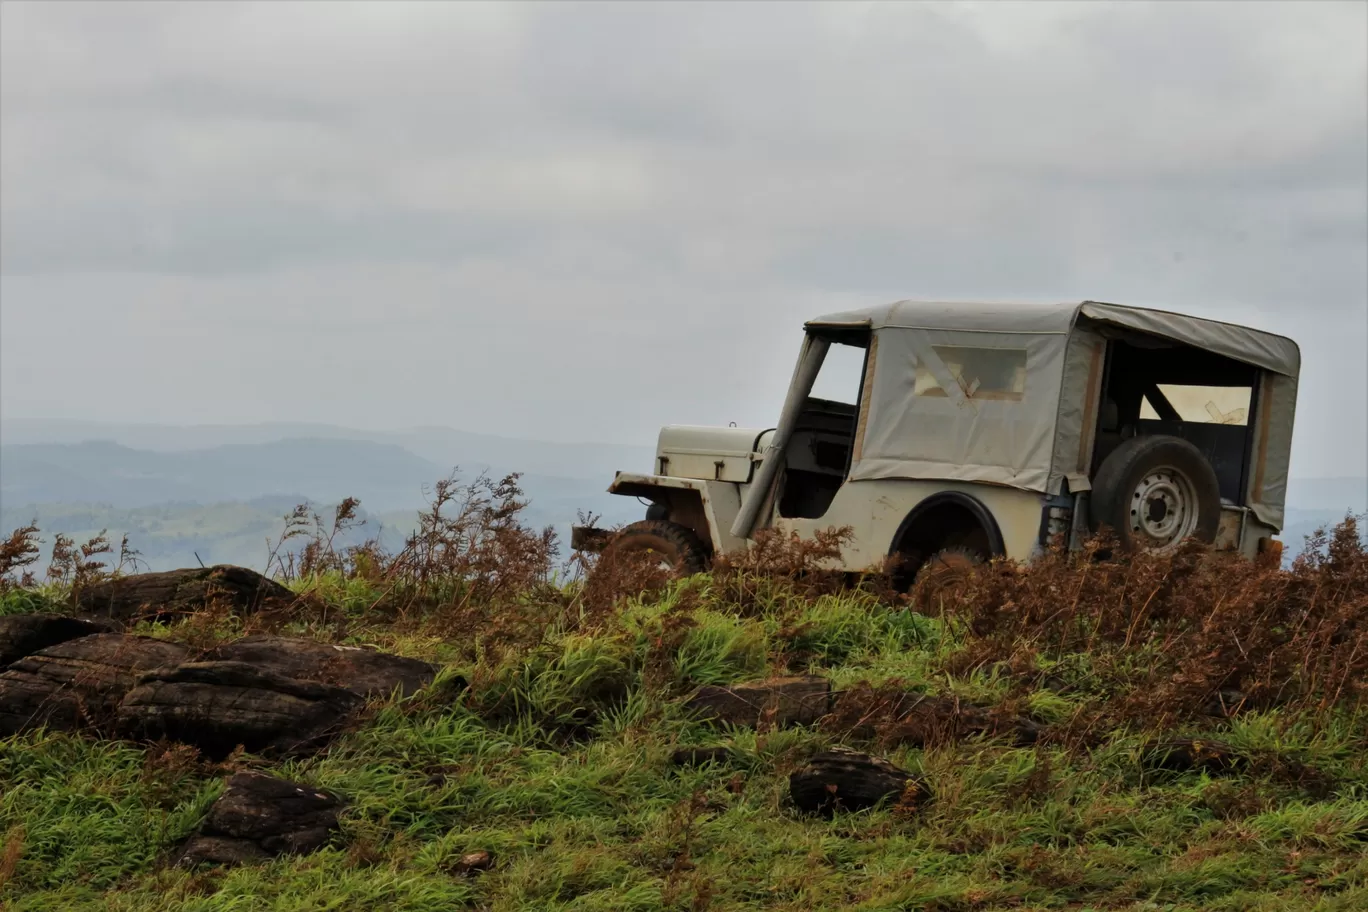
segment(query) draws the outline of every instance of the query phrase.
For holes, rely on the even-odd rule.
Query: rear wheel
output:
[[[928,613],[956,600],[968,584],[973,575],[984,562],[984,556],[975,549],[957,547],[944,549],[936,552],[921,566],[914,581],[912,592],[913,602],[919,612]]]
[[[665,520],[645,520],[628,525],[615,535],[603,550],[599,565],[634,563],[641,560],[646,566],[652,566],[668,578],[678,578],[702,572],[706,565],[706,546],[693,530],[678,523]]]

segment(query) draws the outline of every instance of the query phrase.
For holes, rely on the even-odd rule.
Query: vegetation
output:
[[[595,567],[587,557],[556,565],[554,534],[526,526],[517,478],[438,486],[416,532],[392,553],[374,542],[342,545],[358,505],[347,500],[326,520],[298,510],[278,541],[276,573],[301,596],[296,607],[245,617],[214,611],[139,631],[203,645],[263,630],[373,646],[447,666],[429,691],[371,706],[363,721],[321,755],[277,765],[241,753],[215,764],[180,746],[118,743],[39,731],[0,741],[0,904],[16,912],[59,910],[745,910],[1344,910],[1368,908],[1368,557],[1353,517],[1311,543],[1290,569],[1188,549],[1175,555],[1099,558],[1104,541],[1077,555],[1055,550],[1031,568],[991,565],[931,615],[915,613],[879,579],[836,580],[818,569],[841,533],[812,544],[770,538],[753,552],[720,558],[711,573],[671,583],[638,566]],[[336,847],[255,867],[182,871],[164,863],[217,797],[228,769],[262,768],[344,794],[351,803]],[[869,750],[928,780],[934,797],[919,810],[894,804],[826,819],[801,815],[788,803],[787,775],[816,751],[837,744]],[[838,710],[810,728],[719,730],[690,718],[681,704],[694,687],[789,673],[824,674],[843,695]],[[37,572],[36,529],[21,529],[0,547],[0,613],[65,610],[70,592],[117,564],[116,548],[70,546],[46,578]],[[1042,723],[1031,746],[948,728],[909,727],[890,707],[907,691],[942,695]],[[1228,769],[1167,771],[1147,758],[1154,739],[1218,739],[1235,759]],[[676,747],[732,744],[731,759],[692,769],[670,764]],[[463,858],[488,851],[493,867],[475,871]]]

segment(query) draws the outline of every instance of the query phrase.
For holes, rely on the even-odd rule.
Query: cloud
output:
[[[804,317],[899,297],[1107,299],[1245,321],[1298,338],[1306,355],[1294,472],[1358,474],[1368,461],[1368,430],[1344,436],[1346,413],[1363,429],[1368,296],[1368,8],[1361,3],[841,4],[71,4],[0,7],[0,255],[0,401],[6,413],[89,413],[79,391],[94,377],[124,377],[130,416],[177,420],[220,417],[447,423],[504,433],[650,441],[659,424],[692,421],[773,422]],[[300,351],[329,352],[326,384],[302,370],[282,397],[268,367]]]

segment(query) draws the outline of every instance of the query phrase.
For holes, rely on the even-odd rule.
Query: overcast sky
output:
[[[176,422],[324,421],[374,428],[434,423],[516,436],[651,443],[661,423],[774,423],[805,317],[902,298],[1100,300],[1176,309],[1287,333],[1301,344],[1304,360],[1293,474],[1365,474],[1368,429],[1368,3],[1351,2],[682,4],[650,3],[21,3],[0,4],[0,254],[0,408],[4,415]]]

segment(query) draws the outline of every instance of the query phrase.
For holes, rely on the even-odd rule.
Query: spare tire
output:
[[[1217,474],[1198,448],[1178,437],[1162,435],[1131,438],[1120,445],[1103,461],[1092,482],[1089,511],[1093,532],[1110,529],[1123,549],[1165,552],[1175,549],[1187,538],[1209,544],[1214,543],[1220,523],[1221,501]]]

